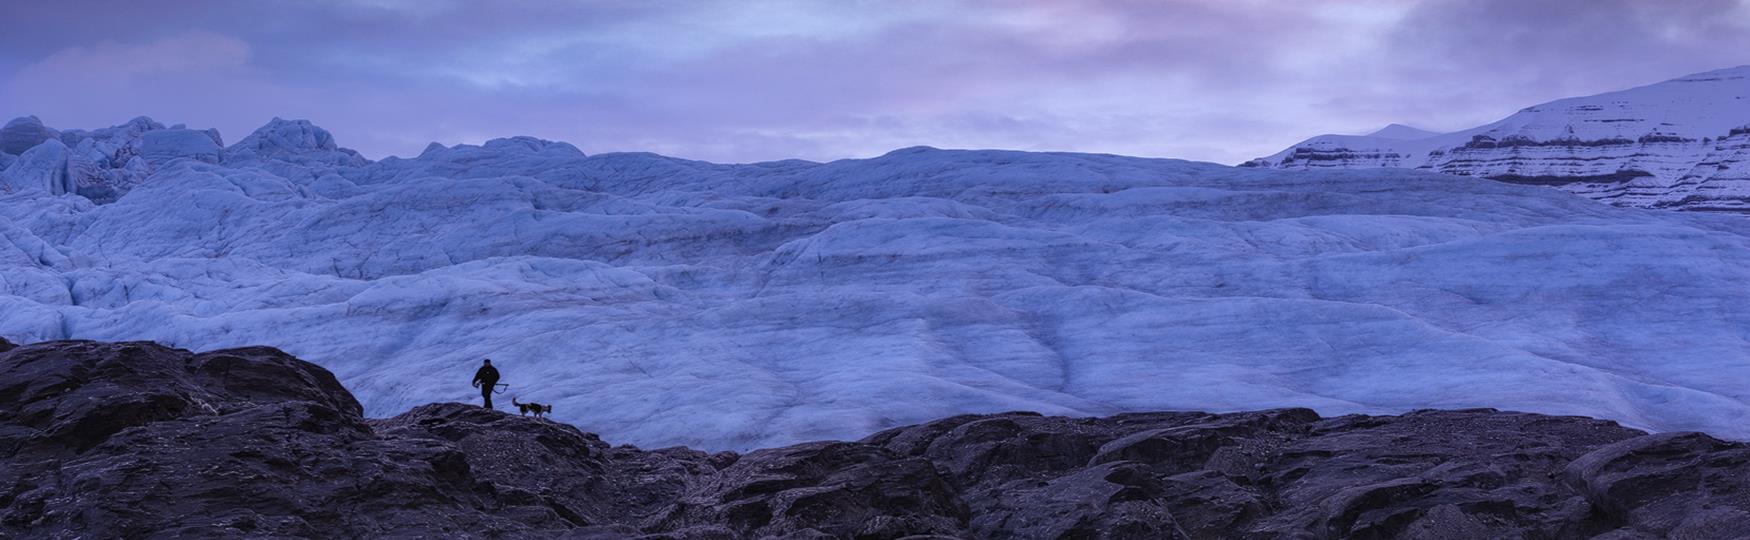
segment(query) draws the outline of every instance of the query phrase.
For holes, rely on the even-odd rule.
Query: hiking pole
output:
[[[492,391],[496,394],[501,394],[505,393],[508,389],[508,383],[499,383],[494,385],[495,387]]]

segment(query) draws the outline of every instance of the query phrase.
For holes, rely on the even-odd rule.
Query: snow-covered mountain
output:
[[[416,157],[367,161],[309,122],[277,120],[228,148],[211,132],[168,128],[143,118],[109,130],[56,132],[27,119],[0,133],[9,157],[0,212],[0,336],[20,343],[62,338],[147,339],[201,350],[257,344],[274,345],[334,370],[373,415],[386,416],[432,401],[479,399],[467,382],[483,356],[496,360],[516,396],[556,404],[554,416],[622,442],[734,449],[861,434],[951,414],[1026,409],[1055,414],[1099,414],[1142,409],[1232,410],[1303,405],[1328,414],[1480,406],[1608,417],[1636,426],[1750,435],[1750,222],[1730,216],[1615,209],[1554,190],[1404,170],[1290,172],[1106,155],[905,148],[873,159],[721,165],[643,154],[585,155],[570,145],[525,137],[429,149]]]
[[[1750,211],[1750,65],[1681,77],[1652,85],[1591,96],[1565,99],[1530,107],[1491,124],[1441,135],[1396,124],[1364,136],[1326,135],[1311,138],[1274,155],[1249,161],[1241,166],[1290,169],[1345,168],[1407,168],[1494,179],[1507,182],[1551,186],[1620,206],[1739,212]]]

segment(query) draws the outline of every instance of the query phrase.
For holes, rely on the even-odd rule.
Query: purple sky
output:
[[[1750,0],[1377,0],[853,1],[509,1],[425,0],[161,2],[118,1],[0,2],[0,117],[34,114],[58,128],[110,126],[143,113],[164,122],[216,128],[232,143],[274,116],[311,119],[369,157],[417,154],[429,141],[477,143],[498,136],[529,135],[572,142],[586,152],[645,151],[724,162],[865,157],[903,146],[1090,151],[1235,163],[1325,132],[1362,133],[1395,121],[1438,131],[1487,123],[1537,102],[1640,85],[1700,71],[1750,63]]]

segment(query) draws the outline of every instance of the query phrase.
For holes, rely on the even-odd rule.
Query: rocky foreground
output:
[[[1482,410],[1323,418],[1304,408],[1229,414],[1185,412],[1140,413],[1101,418],[1060,418],[1021,413],[961,416],[885,431],[856,442],[819,442],[738,454],[612,446],[571,426],[453,403],[427,405],[389,419],[366,419],[352,395],[327,370],[266,347],[195,353],[144,343],[52,342],[20,347],[0,341],[0,537],[71,538],[239,537],[892,538],[1731,538],[1750,530],[1750,446],[1692,433],[1645,434],[1606,421]]]

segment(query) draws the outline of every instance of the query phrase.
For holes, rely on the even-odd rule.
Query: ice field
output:
[[[198,351],[257,344],[276,346],[334,370],[376,417],[441,400],[478,401],[468,381],[481,358],[493,358],[518,398],[555,404],[553,417],[621,443],[740,449],[862,434],[958,413],[1026,410],[1073,416],[1160,409],[1233,410],[1305,405],[1326,414],[1479,407],[1600,416],[1638,427],[1750,438],[1750,222],[1741,217],[1616,208],[1552,189],[1401,170],[1280,171],[1107,155],[903,149],[873,159],[721,165],[636,153],[585,156],[567,144],[523,138],[428,149],[418,157],[367,161],[307,122],[276,121],[232,146],[148,123],[136,134],[61,136],[4,159],[0,183],[0,336],[22,343],[54,339],[153,340]],[[86,196],[104,189],[120,194],[104,205]]]

